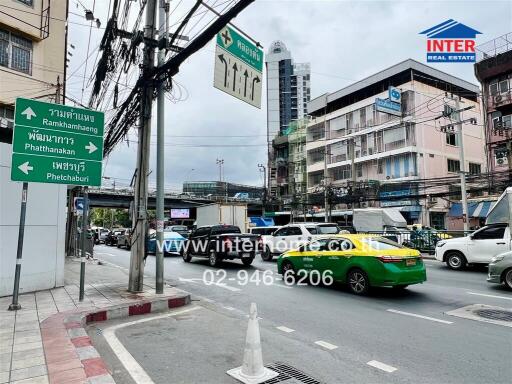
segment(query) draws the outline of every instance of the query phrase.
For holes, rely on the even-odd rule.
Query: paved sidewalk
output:
[[[103,320],[112,314],[118,317],[151,312],[151,301],[155,310],[162,310],[188,303],[189,297],[173,287],[165,287],[164,295],[155,295],[152,281],[147,281],[143,292],[135,294],[126,291],[128,277],[126,272],[118,268],[107,265],[98,265],[96,261],[88,261],[86,265],[86,274],[85,297],[83,302],[78,301],[80,264],[79,259],[66,259],[65,287],[19,295],[19,299],[22,309],[17,311],[7,311],[13,297],[0,297],[0,383],[34,383],[68,384],[85,383],[113,383],[111,376],[82,327],[86,322]]]

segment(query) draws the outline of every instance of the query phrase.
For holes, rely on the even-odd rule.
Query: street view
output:
[[[512,5],[511,1],[265,0],[0,0],[0,383],[27,384],[218,384],[327,384],[348,383],[503,384],[512,382]]]

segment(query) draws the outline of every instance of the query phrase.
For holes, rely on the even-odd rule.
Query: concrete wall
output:
[[[41,22],[41,16],[50,4],[50,0],[34,0],[33,6],[28,6],[18,1],[7,1],[10,8],[0,15],[0,28],[32,41],[31,66],[29,73],[24,73],[11,68],[0,66],[0,104],[13,108],[16,97],[39,98],[43,101],[55,101],[57,78],[63,84],[66,49],[65,44],[66,30],[65,25],[67,0],[52,0],[49,36],[42,36],[38,28]],[[20,291],[25,292],[50,288],[64,284],[64,249],[66,206],[66,185],[29,183],[25,235],[21,273]],[[22,184],[10,181],[11,153],[11,144],[0,143],[0,296],[12,295],[16,259]]]
[[[29,183],[27,203],[26,224],[21,273],[20,292],[26,292],[64,285],[64,249],[66,210],[66,185]],[[11,145],[0,143],[0,296],[12,294],[15,267],[20,211],[22,183],[10,181],[11,155]]]

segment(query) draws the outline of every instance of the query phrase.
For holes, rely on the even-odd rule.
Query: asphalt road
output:
[[[210,269],[206,259],[195,258],[188,264],[179,257],[165,257],[165,278],[168,283],[191,293],[200,309],[180,320],[170,317],[126,326],[116,332],[120,341],[155,383],[181,382],[186,383],[235,383],[224,372],[241,364],[247,312],[252,301],[258,304],[265,363],[283,361],[326,383],[356,382],[369,383],[509,383],[512,376],[512,328],[447,315],[446,312],[472,304],[481,304],[512,308],[512,293],[504,288],[486,283],[486,268],[479,268],[458,272],[448,270],[445,265],[433,260],[426,260],[428,282],[411,287],[401,293],[387,289],[376,290],[366,297],[356,297],[341,286],[287,286],[277,278],[275,262],[264,262],[257,258],[251,267],[243,267],[239,261],[226,262],[218,269]],[[129,265],[129,252],[112,247],[95,246],[95,255],[102,260],[126,269]],[[100,352],[106,351],[110,363],[124,382],[130,382],[129,377],[106,345],[98,339]],[[154,276],[154,256],[148,256],[146,264],[147,280]],[[267,284],[260,280],[267,269]],[[213,280],[214,284],[204,284]]]

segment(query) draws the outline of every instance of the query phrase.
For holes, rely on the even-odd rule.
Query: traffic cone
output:
[[[255,303],[251,303],[248,328],[247,330],[245,347],[244,352],[243,365],[240,367],[232,369],[227,371],[227,374],[246,384],[259,384],[278,376],[278,373],[263,366],[263,363],[260,336],[257,314],[257,308]]]

